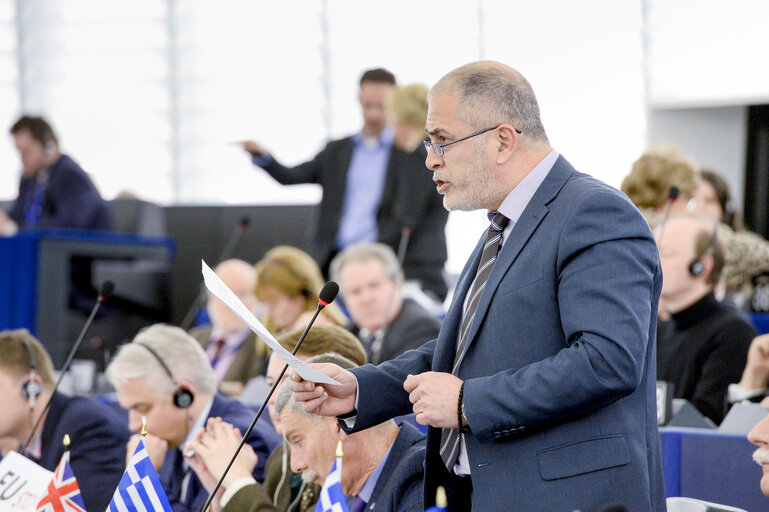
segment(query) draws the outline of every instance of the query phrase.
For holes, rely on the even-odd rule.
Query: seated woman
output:
[[[297,248],[289,246],[278,246],[268,251],[256,265],[256,281],[254,293],[263,306],[263,323],[268,330],[275,335],[291,328],[307,325],[318,305],[318,295],[324,284],[320,269],[314,259],[307,253]],[[349,321],[339,307],[333,303],[324,308],[316,323],[326,323],[345,326]]]

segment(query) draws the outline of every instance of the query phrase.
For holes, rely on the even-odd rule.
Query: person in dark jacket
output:
[[[112,218],[107,202],[103,200],[91,179],[72,158],[60,152],[58,138],[46,120],[41,117],[22,116],[10,129],[23,166],[18,195],[8,213],[0,212],[0,233],[12,235],[19,229],[44,228],[64,228],[94,230],[111,230]]]
[[[129,437],[129,432],[119,414],[89,398],[72,396],[53,391],[54,383],[53,367],[49,354],[35,338],[25,330],[0,331],[0,411],[0,439],[3,452],[12,449],[20,452],[44,468],[53,471],[59,462],[65,450],[63,442],[65,434],[70,437],[70,465],[79,485],[86,510],[105,510],[123,474],[125,458],[124,446]],[[33,426],[43,412],[45,405],[52,396],[51,405],[40,426],[33,432]],[[21,449],[30,438],[25,451]]]

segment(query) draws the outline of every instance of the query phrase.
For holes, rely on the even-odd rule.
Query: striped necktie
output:
[[[470,328],[484,288],[496,260],[501,245],[502,233],[510,220],[501,213],[496,212],[491,221],[476,275],[466,299],[461,320],[455,357],[452,370],[452,374],[456,375],[468,345]],[[460,434],[458,429],[443,429],[441,435],[440,454],[449,471],[452,471],[458,457],[460,441]]]

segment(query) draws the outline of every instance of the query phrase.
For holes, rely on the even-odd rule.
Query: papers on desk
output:
[[[209,291],[218,298],[259,337],[266,342],[271,349],[278,355],[306,381],[324,384],[338,384],[340,383],[301,361],[280,345],[267,329],[258,320],[229,288],[202,259],[202,272],[205,284]]]

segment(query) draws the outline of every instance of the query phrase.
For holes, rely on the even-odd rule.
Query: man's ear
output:
[[[714,267],[714,260],[712,255],[705,255],[700,258],[700,260],[703,266],[703,271],[701,275],[704,279],[708,280],[709,279]]]
[[[499,166],[511,158],[518,147],[518,138],[519,136],[511,125],[507,124],[503,124],[496,130],[497,154],[496,162]]]

